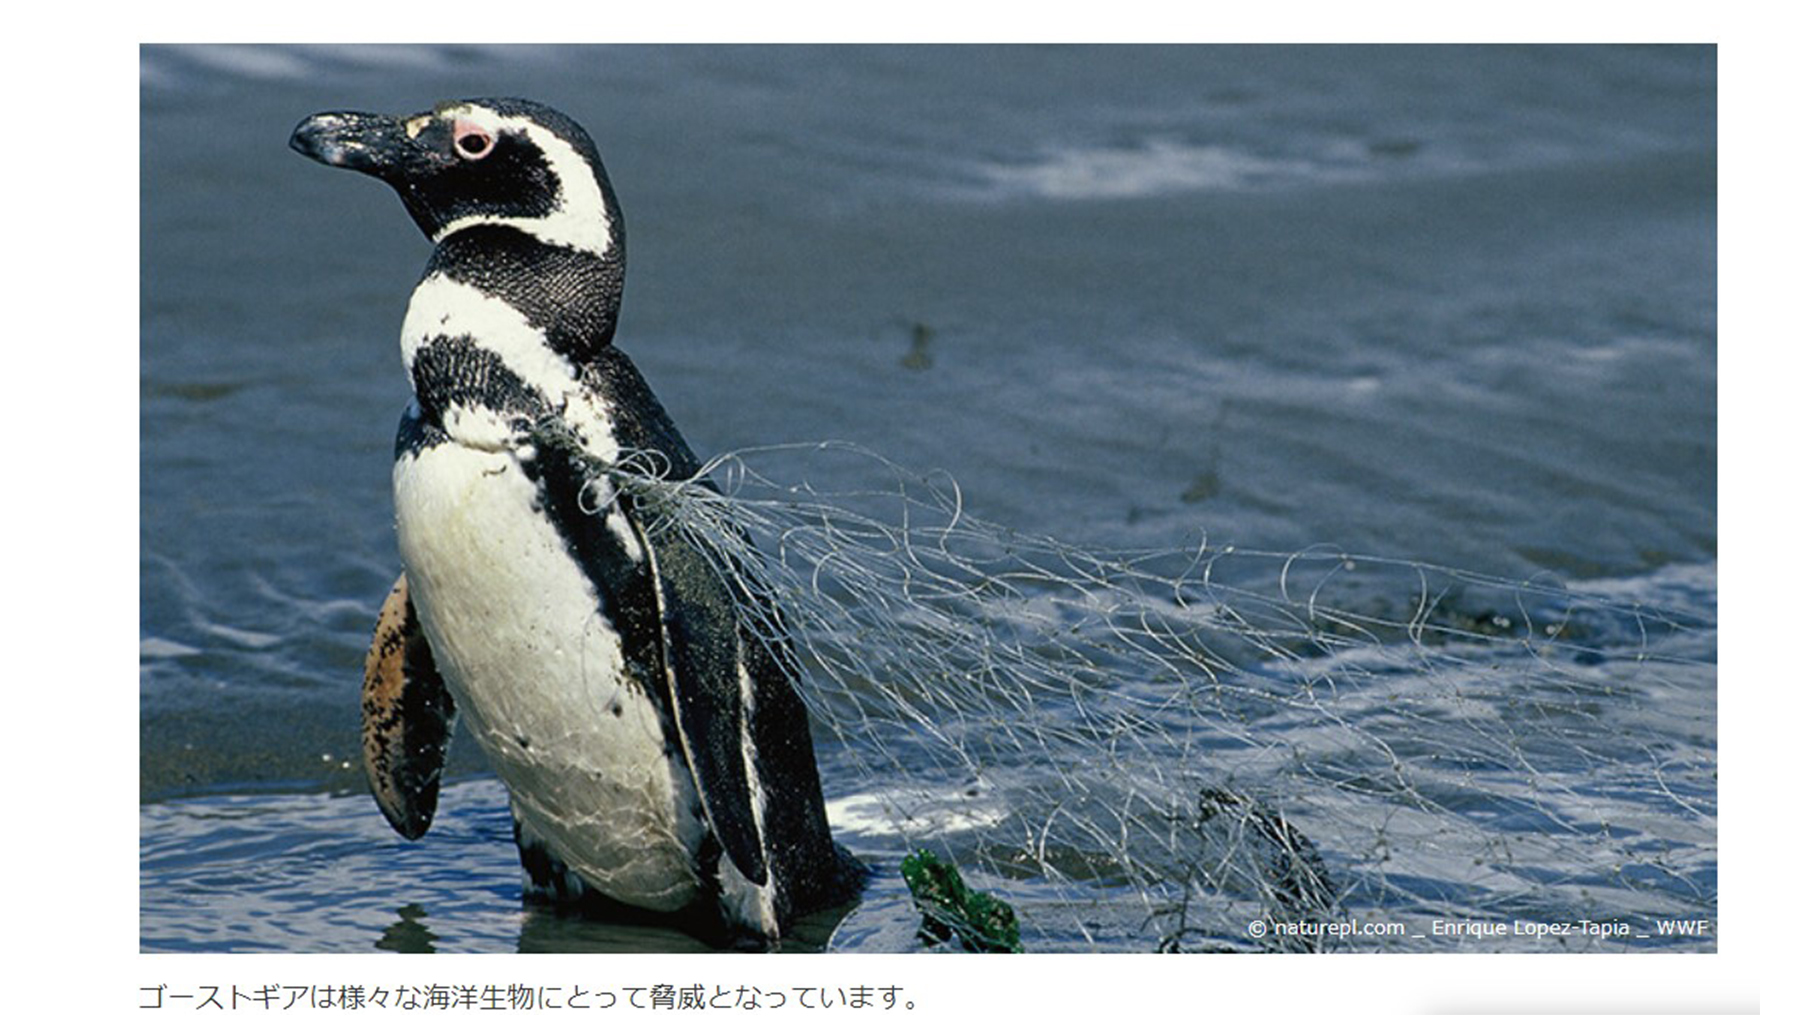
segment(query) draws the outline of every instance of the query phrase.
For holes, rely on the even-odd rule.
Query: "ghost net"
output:
[[[915,475],[855,446],[816,443],[721,455],[697,479],[671,480],[654,454],[591,462],[595,491],[630,493],[640,516],[673,527],[705,549],[766,638],[781,644],[811,708],[834,828],[851,849],[891,877],[903,855],[925,848],[1016,908],[1024,948],[1188,951],[1542,949],[1698,944],[1645,941],[1661,921],[1716,916],[1715,624],[1710,569],[1586,587],[1500,579],[1425,564],[1318,549],[1278,554],[1210,544],[1138,554],[1092,550],[995,526],[967,515],[953,480]],[[848,491],[760,473],[771,466],[832,473]],[[861,909],[882,917],[882,899],[905,901],[904,885],[878,882]],[[896,929],[919,919],[889,905]]]

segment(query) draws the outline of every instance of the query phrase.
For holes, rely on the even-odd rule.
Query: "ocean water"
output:
[[[521,904],[503,792],[472,745],[458,741],[437,826],[418,844],[393,837],[366,797],[358,768],[357,687],[374,613],[397,570],[387,483],[393,428],[408,393],[395,349],[400,316],[429,250],[385,186],[311,165],[285,148],[297,120],[326,108],[417,112],[442,99],[506,93],[550,102],[587,126],[605,157],[630,229],[630,269],[619,339],[702,455],[778,443],[852,441],[910,470],[954,477],[965,512],[996,527],[1112,552],[1229,545],[1245,557],[1321,550],[1364,558],[1361,573],[1484,572],[1503,589],[1554,586],[1599,605],[1570,641],[1571,667],[1538,652],[1526,662],[1577,696],[1550,701],[1515,683],[1455,724],[1510,723],[1524,758],[1559,760],[1555,774],[1458,764],[1458,785],[1408,784],[1442,823],[1507,838],[1543,827],[1632,845],[1628,860],[1517,851],[1506,885],[1435,843],[1431,825],[1394,827],[1386,860],[1355,836],[1383,822],[1264,768],[1269,743],[1330,747],[1279,711],[1248,717],[1259,749],[1180,759],[1199,780],[1268,802],[1309,832],[1350,905],[1368,916],[1565,918],[1573,903],[1635,922],[1716,915],[1716,63],[1712,48],[769,48],[154,47],[141,51],[141,945],[145,950],[704,949],[675,933],[581,922]],[[877,790],[855,730],[820,730],[821,763],[846,842],[876,867],[870,891],[848,917],[818,919],[792,949],[914,949],[895,828],[854,823],[858,797]],[[1393,660],[1325,654],[1256,667],[1256,681],[1356,673],[1335,718],[1403,753],[1406,730],[1438,708],[1408,683],[1449,663],[1430,653]],[[975,881],[1009,895],[1036,950],[1151,949],[1125,922],[1067,915],[1071,873],[1006,865],[999,835],[962,860]],[[1494,942],[1462,935],[1408,949],[1716,949],[1713,938]],[[1334,606],[1353,617],[1405,612],[1405,594],[1374,578],[1333,584]],[[1383,779],[1381,755],[1347,748],[1327,772],[1334,790]],[[1219,573],[1230,589],[1260,594],[1281,579],[1271,564]],[[809,478],[809,451],[790,449],[759,460],[777,480]],[[1450,620],[1477,626],[1503,611],[1449,602]],[[1425,888],[1404,910],[1383,897]]]

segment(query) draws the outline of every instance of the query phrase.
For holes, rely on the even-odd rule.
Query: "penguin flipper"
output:
[[[755,886],[770,883],[757,795],[749,768],[747,699],[755,693],[740,641],[738,607],[704,548],[659,523],[645,525],[632,516],[654,559],[655,584],[663,632],[671,702],[684,753],[715,837],[736,869]]]
[[[366,661],[362,695],[362,737],[365,768],[374,798],[390,825],[407,839],[419,839],[428,829],[435,812],[444,762],[455,719],[455,709],[423,635],[402,573],[382,606]]]

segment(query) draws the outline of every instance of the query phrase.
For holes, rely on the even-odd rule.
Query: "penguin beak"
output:
[[[324,164],[365,173],[395,184],[419,172],[432,163],[433,153],[418,144],[407,131],[406,124],[396,117],[358,112],[318,113],[302,121],[290,137],[289,146],[298,152]]]

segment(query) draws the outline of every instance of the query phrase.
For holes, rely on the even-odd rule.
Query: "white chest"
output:
[[[692,807],[696,797],[685,767],[665,753],[660,717],[652,700],[627,679],[621,640],[605,618],[599,597],[538,505],[537,489],[510,451],[474,449],[451,442],[400,458],[394,472],[399,547],[423,629],[463,719],[512,793],[516,809],[553,853],[595,888],[623,902],[658,910],[676,909],[691,901],[700,889],[690,860],[704,833]]]

